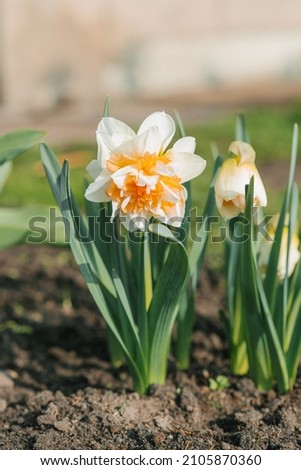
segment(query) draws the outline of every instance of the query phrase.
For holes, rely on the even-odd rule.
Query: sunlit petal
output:
[[[147,153],[150,154],[159,154],[161,150],[162,144],[162,137],[159,129],[155,127],[151,127],[131,140],[123,142],[122,144],[115,149],[115,153],[120,155],[124,155],[136,157],[140,157]]]
[[[97,160],[93,160],[87,165],[86,169],[90,175],[94,180],[99,176],[102,170],[100,162]]]
[[[200,175],[204,170],[206,166],[206,161],[201,157],[191,153],[185,152],[174,152],[174,148],[168,155],[171,155],[172,161],[170,164],[173,168],[176,174],[180,175],[182,183],[186,182]]]
[[[119,146],[124,142],[128,141],[134,138],[136,134],[131,128],[121,121],[111,117],[104,117],[100,122],[97,128],[96,134],[97,138],[98,148],[98,158],[100,161],[103,168],[105,167],[105,162],[115,148]]]
[[[86,190],[85,193],[86,200],[87,199],[93,202],[105,202],[110,201],[110,199],[106,193],[105,191],[109,181],[109,178],[105,177],[104,178],[100,178],[96,181],[90,184]]]
[[[188,136],[186,137],[180,138],[180,139],[176,141],[172,148],[172,149],[175,153],[179,152],[192,153],[192,155],[195,151],[196,145],[196,139],[193,137]]]
[[[143,133],[147,130],[152,127],[156,127],[159,131],[161,136],[161,147],[160,151],[163,152],[167,147],[171,141],[175,133],[176,127],[173,119],[169,115],[164,112],[155,112],[147,117],[143,122],[140,127],[137,134],[139,135]]]
[[[256,156],[255,151],[252,146],[245,142],[239,141],[235,141],[230,144],[229,151],[239,158],[239,162],[238,164],[240,165],[247,162],[252,163],[256,162],[255,161]]]
[[[103,135],[107,135],[111,137],[113,142],[115,142],[115,147],[116,147],[126,140],[130,140],[136,136],[135,132],[126,124],[119,120],[112,117],[104,117],[99,123],[97,129],[98,132]]]

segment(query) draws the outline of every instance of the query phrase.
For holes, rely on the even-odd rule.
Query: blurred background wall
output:
[[[253,92],[263,86],[264,93],[269,93],[272,85],[275,94],[292,87],[301,88],[301,0],[261,0],[257,2],[246,0],[79,0],[0,0],[0,108],[14,112],[43,112],[63,107],[76,108],[89,115],[89,109],[101,107],[106,94],[110,94],[116,100],[127,101],[182,100],[188,103],[210,95],[213,99],[224,91],[224,98],[231,97],[233,91],[249,87]]]

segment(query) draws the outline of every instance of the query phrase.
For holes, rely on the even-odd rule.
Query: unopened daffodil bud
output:
[[[214,186],[216,205],[221,215],[227,220],[237,216],[245,210],[245,187],[249,184],[252,177],[254,177],[254,196],[253,207],[264,207],[267,203],[267,199],[265,189],[255,164],[255,152],[252,146],[244,142],[236,141],[231,143],[229,150],[231,156],[223,162],[218,175]]]

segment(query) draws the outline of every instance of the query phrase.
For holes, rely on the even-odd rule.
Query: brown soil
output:
[[[201,278],[198,313],[194,332],[191,366],[187,372],[177,372],[171,356],[167,385],[153,387],[149,396],[141,397],[131,391],[131,381],[125,369],[114,371],[108,361],[103,324],[69,251],[50,247],[18,247],[0,253],[0,332],[2,339],[0,347],[0,449],[249,449],[301,449],[301,382],[299,373],[296,387],[292,393],[279,397],[275,392],[259,393],[248,378],[236,378],[230,374],[227,344],[216,313],[223,301],[221,283],[212,272],[205,270]],[[207,379],[222,374],[229,377],[230,387],[219,391],[211,391]]]

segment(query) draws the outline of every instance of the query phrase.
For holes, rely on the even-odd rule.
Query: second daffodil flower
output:
[[[245,210],[245,188],[250,182],[252,176],[254,176],[254,198],[253,205],[256,207],[264,207],[267,203],[267,199],[265,189],[255,164],[255,152],[251,145],[240,141],[231,142],[229,149],[231,156],[223,162],[216,180],[214,188],[215,192],[216,205],[221,215],[227,220],[237,216]]]
[[[296,231],[291,234],[288,259],[287,257],[289,230],[287,223],[283,228],[282,232],[280,249],[277,270],[277,275],[281,281],[285,278],[286,274],[290,277],[300,259],[301,255],[299,249],[299,245],[300,243],[298,235]],[[269,262],[270,255],[276,232],[279,219],[279,214],[276,214],[271,221],[268,227],[268,234],[271,239],[263,238],[261,239],[258,245],[258,264],[263,270],[263,274]]]
[[[145,229],[150,218],[154,217],[162,222],[175,226],[180,226],[185,212],[185,202],[187,198],[187,192],[183,184],[202,173],[206,165],[206,160],[194,154],[196,145],[194,137],[184,137],[175,142],[172,148],[166,150],[175,133],[175,124],[171,116],[163,112],[155,112],[145,119],[136,134],[131,128],[124,123],[112,117],[104,117],[100,122],[97,129],[98,154],[97,159],[92,161],[86,168],[94,180],[85,191],[85,196],[89,201],[100,202],[112,201],[113,210],[112,219],[119,213],[123,222],[130,230]]]

